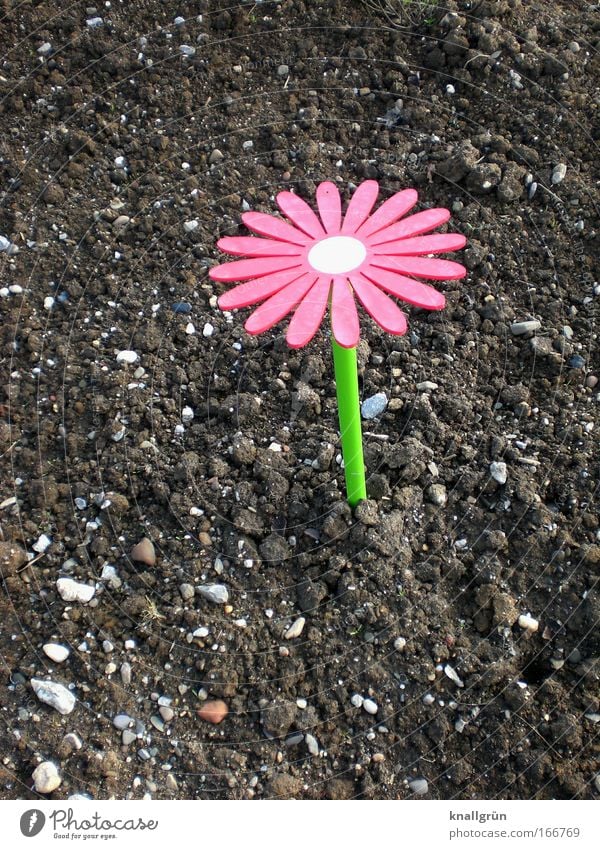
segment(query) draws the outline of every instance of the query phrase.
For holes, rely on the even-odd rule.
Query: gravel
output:
[[[45,794],[51,793],[61,785],[62,781],[57,765],[50,761],[44,761],[38,765],[32,773],[32,777],[34,784],[34,788],[38,793]]]
[[[57,590],[63,600],[69,602],[77,601],[83,603],[88,603],[95,596],[95,587],[86,584],[80,583],[70,578],[59,578],[56,583]]]
[[[53,708],[62,715],[68,715],[74,710],[76,702],[74,694],[65,686],[56,682],[38,679],[31,679],[31,685],[38,699]]]
[[[388,399],[385,393],[376,393],[376,394],[367,398],[362,402],[361,409],[361,414],[364,420],[371,420],[382,414],[385,410],[388,404]]]

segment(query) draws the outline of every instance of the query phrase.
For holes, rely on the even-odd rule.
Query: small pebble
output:
[[[89,602],[93,597],[95,593],[95,587],[90,585],[77,582],[71,578],[59,578],[56,583],[57,589],[62,599],[67,602],[78,601],[84,603]]]
[[[55,682],[38,679],[31,679],[31,685],[38,699],[42,702],[52,707],[63,715],[69,715],[73,710],[76,703],[76,699],[73,693],[63,685]]]
[[[118,353],[116,358],[118,363],[134,364],[138,359],[138,355],[135,351],[129,350],[123,350]]]
[[[454,682],[460,688],[464,687],[464,683],[453,668],[453,667],[448,664],[444,665],[444,672],[448,678]]]
[[[164,721],[162,717],[157,715],[151,715],[150,721],[154,728],[161,732],[164,732]]]
[[[211,153],[209,157],[209,163],[214,164],[220,162],[224,157],[223,153],[219,149],[215,148]]]
[[[228,707],[224,701],[220,700],[215,700],[213,701],[206,701],[197,713],[200,718],[213,724],[218,724],[222,722],[229,712]]]
[[[510,325],[510,328],[512,335],[516,336],[525,334],[529,332],[535,332],[541,328],[541,322],[534,320],[524,320],[526,321],[515,322]]]
[[[172,309],[174,313],[179,314],[189,314],[192,310],[192,305],[187,302],[177,302],[172,305]]]
[[[192,232],[197,229],[199,225],[199,221],[195,219],[184,221],[183,227],[185,232],[188,233]]]
[[[498,483],[502,485],[507,482],[507,467],[506,463],[502,462],[491,462],[489,469],[491,477]]]
[[[416,385],[417,390],[424,392],[434,391],[438,388],[438,384],[434,382],[430,381],[424,381]]]
[[[113,720],[113,724],[115,728],[122,731],[128,728],[133,724],[135,720],[127,714],[117,714]]]
[[[32,546],[33,550],[39,553],[44,553],[50,546],[52,541],[46,534],[42,534],[38,539]]]
[[[364,698],[359,694],[354,694],[351,698],[351,704],[355,707],[359,708],[363,706]]]
[[[51,793],[60,786],[62,780],[57,767],[53,762],[45,761],[38,765],[32,774],[35,789],[38,793],[47,794]]]
[[[435,697],[432,694],[428,693],[423,696],[422,700],[425,705],[428,706],[432,705],[435,701]]]
[[[208,585],[198,586],[198,593],[208,600],[216,604],[224,604],[228,602],[229,598],[229,594],[226,586],[221,584],[206,584]]]
[[[524,629],[533,632],[537,632],[539,625],[539,621],[527,613],[519,616],[518,621],[519,626]]]
[[[568,367],[575,369],[583,369],[585,366],[585,362],[584,358],[577,354],[575,354],[569,358],[568,363]]]
[[[284,639],[289,640],[296,638],[300,636],[304,628],[306,620],[304,617],[298,617],[294,622],[287,630],[284,634]]]
[[[378,393],[362,401],[361,412],[363,418],[367,420],[374,419],[386,409],[388,402],[387,396],[383,393]]]
[[[131,666],[128,662],[124,662],[121,666],[120,671],[121,679],[124,685],[129,685],[131,682]]]
[[[567,169],[566,164],[560,163],[553,168],[552,174],[551,181],[553,185],[558,184],[563,181],[566,175]]]
[[[394,642],[394,649],[398,651],[404,651],[407,642],[405,638],[403,637],[398,637]]]
[[[428,790],[428,781],[422,778],[417,779],[412,779],[409,783],[409,787],[412,792],[416,795],[423,795],[427,794]]]
[[[373,715],[377,714],[378,709],[378,705],[371,699],[367,698],[362,703],[363,708],[368,714]]]
[[[57,663],[62,663],[69,656],[70,652],[68,648],[62,645],[53,643],[48,643],[43,646],[44,653],[52,660]]]
[[[130,555],[132,560],[144,563],[150,566],[154,566],[156,562],[156,555],[154,546],[152,542],[148,537],[145,537],[131,549]]]
[[[213,325],[207,322],[204,326],[202,332],[204,337],[206,338],[211,337],[214,333],[214,329],[215,329]]]
[[[132,731],[128,729],[124,729],[122,733],[122,741],[123,745],[131,745],[137,739],[137,735]]]
[[[179,586],[179,591],[181,596],[184,601],[189,601],[193,599],[195,595],[195,590],[194,586],[188,583],[184,583]]]
[[[307,732],[304,739],[308,750],[310,754],[314,756],[318,756],[319,752],[319,745],[315,737]]]

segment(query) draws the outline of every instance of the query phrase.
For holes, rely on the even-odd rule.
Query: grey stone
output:
[[[222,584],[207,584],[197,588],[198,593],[204,598],[216,604],[226,604],[229,598],[229,594],[226,586]]]

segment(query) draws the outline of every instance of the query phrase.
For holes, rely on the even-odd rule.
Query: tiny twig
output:
[[[17,569],[17,574],[23,571],[27,568],[35,563],[45,556],[46,552],[42,552],[30,560],[25,564]]]
[[[0,459],[1,459],[9,453],[18,444],[19,440],[14,441],[4,453],[0,455]]]

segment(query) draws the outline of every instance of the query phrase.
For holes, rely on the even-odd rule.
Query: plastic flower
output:
[[[466,238],[459,233],[426,234],[448,221],[451,213],[445,208],[430,209],[405,217],[418,201],[417,191],[409,189],[396,193],[372,212],[379,190],[378,182],[371,180],[362,183],[355,191],[342,218],[341,194],[332,182],[322,182],[315,191],[319,217],[303,199],[288,191],[279,193],[275,201],[288,220],[259,212],[246,212],[241,217],[248,229],[261,236],[223,237],[216,244],[226,253],[247,258],[222,264],[211,269],[209,275],[212,280],[227,283],[245,281],[220,296],[218,302],[220,309],[227,310],[261,304],[245,322],[247,333],[257,334],[268,330],[294,310],[285,336],[290,347],[301,348],[316,334],[330,303],[332,333],[336,342],[344,348],[354,348],[358,343],[360,331],[356,299],[380,327],[391,334],[402,335],[407,331],[406,317],[389,294],[411,305],[430,310],[441,310],[446,303],[443,294],[419,280],[450,280],[464,277],[467,271],[462,264],[430,256],[460,249],[465,245]]]

